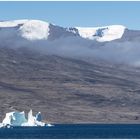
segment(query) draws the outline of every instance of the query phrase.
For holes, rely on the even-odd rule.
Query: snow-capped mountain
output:
[[[6,38],[9,37],[20,37],[31,41],[38,40],[52,40],[60,38],[61,37],[74,36],[76,35],[71,32],[67,31],[67,29],[62,27],[56,26],[47,22],[42,21],[38,20],[16,20],[12,21],[4,21],[0,22],[0,38],[5,36]]]
[[[0,38],[6,37],[15,37],[15,36],[19,38],[20,37],[31,41],[38,40],[53,40],[64,37],[67,37],[72,36],[70,37],[78,36],[82,38],[91,40],[95,40],[99,42],[111,41],[116,39],[120,39],[123,35],[126,28],[124,26],[120,25],[116,25],[101,27],[95,27],[90,28],[82,27],[64,28],[50,23],[38,20],[16,20],[12,21],[4,21],[0,22]]]
[[[40,110],[48,121],[56,123],[79,123],[84,122],[88,123],[97,122],[129,122],[133,123],[140,122],[139,108],[140,104],[140,96],[139,92],[140,86],[140,31],[136,30],[136,31],[127,29],[123,26],[119,25],[114,25],[105,27],[89,28],[75,27],[69,28],[65,28],[46,22],[35,20],[18,20],[14,21],[8,21],[0,22],[0,100],[0,111],[1,109],[0,118],[3,118],[6,112],[10,112],[6,116],[2,124],[2,126],[9,124],[29,126],[40,125],[40,121],[39,117],[34,117],[30,111],[29,117],[24,118],[25,114],[16,111],[26,109],[25,112],[31,108],[36,112]],[[13,119],[17,116],[21,116],[21,119]]]

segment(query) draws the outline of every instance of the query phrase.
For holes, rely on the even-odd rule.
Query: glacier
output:
[[[28,114],[28,118],[26,119],[24,110],[23,112],[18,112],[18,111],[6,113],[6,115],[2,122],[1,124],[0,122],[0,127],[15,126],[52,126],[51,124],[47,124],[43,122],[42,123],[41,116],[41,112],[39,112],[35,115],[37,116],[33,116],[32,110],[30,110]]]

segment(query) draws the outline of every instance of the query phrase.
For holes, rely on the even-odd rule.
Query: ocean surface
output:
[[[4,128],[0,128],[0,139],[5,138],[12,139],[10,138],[17,139],[60,139],[87,139],[91,138],[94,139],[98,138],[103,139],[112,138],[110,139],[117,138],[140,138],[140,124],[56,124],[55,126],[49,127],[20,127]]]

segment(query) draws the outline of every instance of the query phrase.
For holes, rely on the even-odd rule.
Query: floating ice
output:
[[[11,113],[6,113],[6,115],[3,121],[2,120],[2,124],[5,125],[3,126],[8,125],[21,126],[21,124],[27,122],[26,118],[25,117],[25,113],[23,112],[9,112]]]
[[[47,124],[41,121],[41,113],[39,112],[35,115],[37,116],[33,116],[32,110],[30,110],[28,114],[28,118],[26,120],[25,113],[23,112],[19,112],[15,111],[17,112],[12,112],[6,113],[6,115],[4,119],[0,125],[0,127],[11,126],[52,126],[51,124]]]

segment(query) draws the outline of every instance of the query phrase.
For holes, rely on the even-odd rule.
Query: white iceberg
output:
[[[30,110],[28,114],[28,118],[27,122],[20,124],[23,126],[43,126],[47,125],[43,122],[41,122],[41,119],[39,121],[38,118],[39,120],[38,115],[40,115],[40,119],[41,117],[41,113],[39,113],[41,112],[37,113],[36,118],[34,115],[33,117],[32,110]]]
[[[0,127],[11,126],[52,126],[51,124],[47,124],[41,121],[41,113],[39,112],[35,115],[37,116],[33,116],[32,110],[30,110],[28,114],[28,118],[26,120],[25,113],[23,112],[16,112],[18,111],[14,112],[6,113],[6,115],[4,119],[0,125]]]

